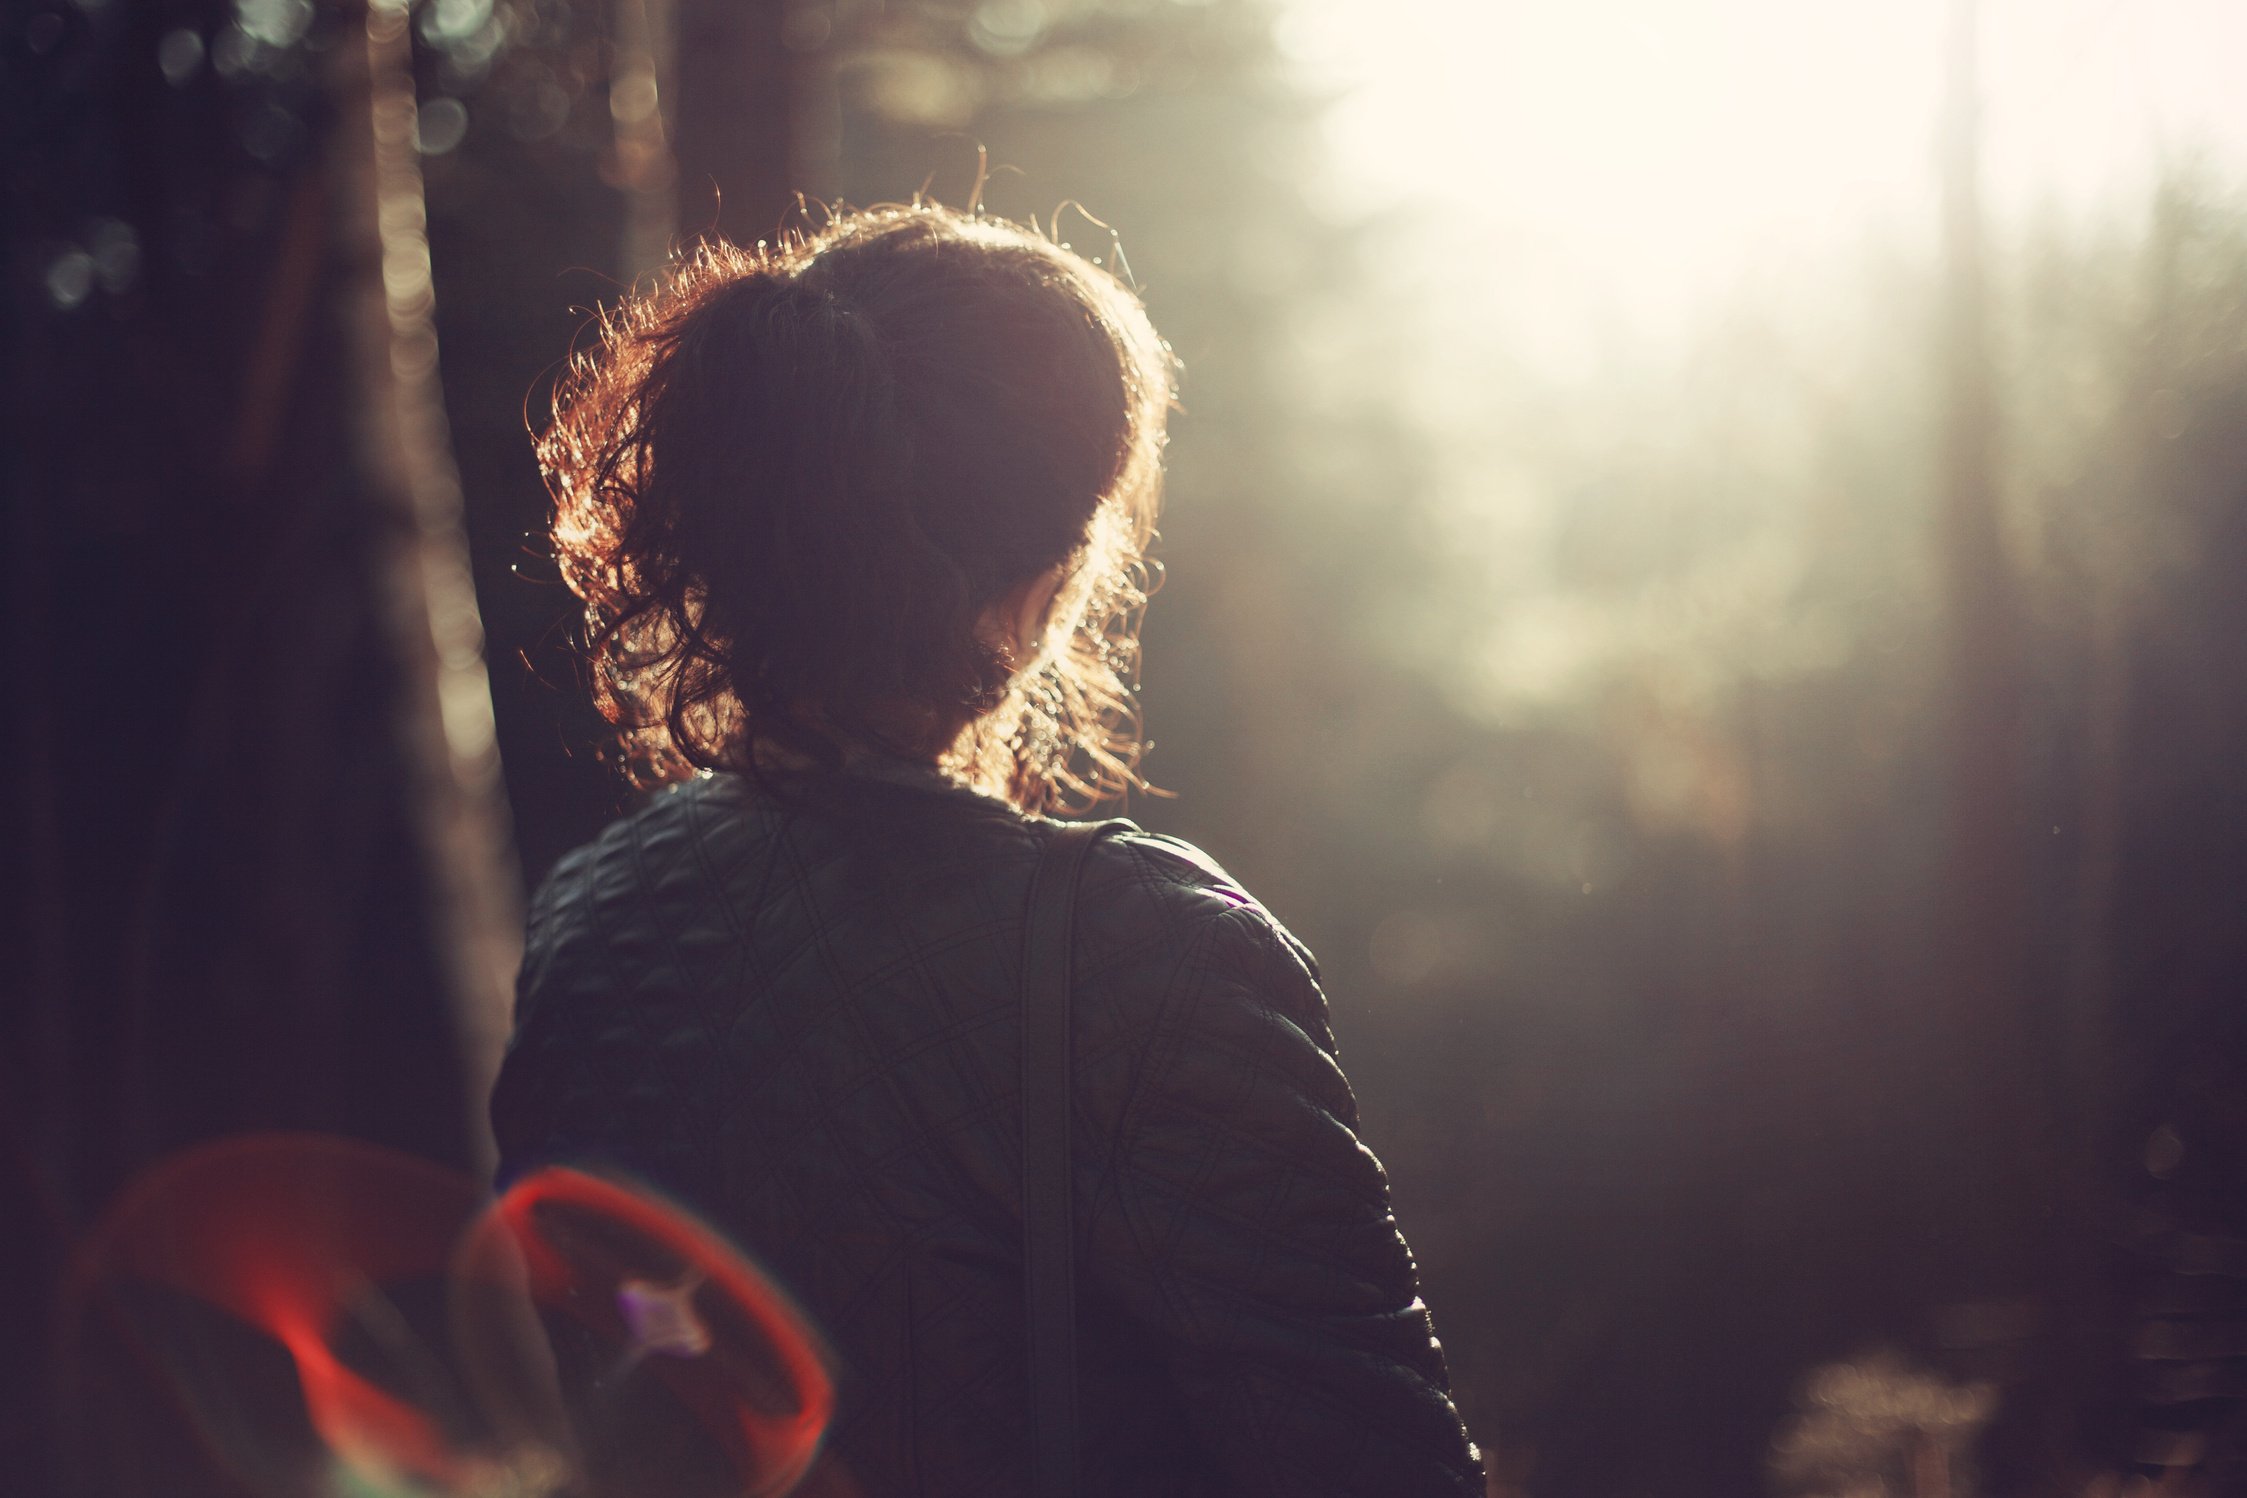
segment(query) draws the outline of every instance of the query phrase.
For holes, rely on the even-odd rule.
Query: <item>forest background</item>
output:
[[[570,604],[539,544],[544,499],[525,430],[587,313],[703,231],[766,238],[836,202],[968,198],[1126,265],[1185,368],[1143,696],[1156,747],[1130,815],[1210,848],[1320,954],[1342,1044],[1496,1489],[1554,1498],[1851,1491],[2076,1493],[2167,1473],[2174,1488],[2239,1482],[2247,1354],[2247,804],[2238,767],[2247,748],[2247,206],[2235,157],[2179,150],[2089,210],[1984,201],[1971,29],[1929,33],[1925,220],[1738,275],[1651,335],[1573,318],[1557,266],[1452,232],[1509,184],[1463,166],[1446,199],[1350,201],[1321,171],[1343,88],[1316,68],[1286,5],[1162,0],[437,0],[368,10],[340,0],[17,1],[0,27],[7,71],[10,878],[4,1047],[9,1197],[0,1462],[40,1473],[68,1416],[47,1359],[69,1247],[125,1179],[184,1144],[245,1128],[321,1127],[472,1165],[526,887],[629,802],[576,682]],[[1613,232],[1690,241],[1652,207]]]

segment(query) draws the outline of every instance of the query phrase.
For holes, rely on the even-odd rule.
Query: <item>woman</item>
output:
[[[828,1339],[836,1361],[837,1416],[815,1485],[879,1496],[1027,1493],[1018,1010],[1025,904],[1058,797],[1118,789],[1134,776],[1128,677],[1170,393],[1170,359],[1132,294],[1098,268],[1021,227],[918,205],[844,215],[806,240],[769,251],[705,247],[662,289],[626,300],[564,382],[542,447],[563,574],[588,607],[596,688],[643,780],[671,787],[561,864],[533,903],[515,1036],[492,1106],[507,1174],[549,1161],[599,1162],[653,1181],[702,1211],[788,1286]],[[1483,1489],[1376,1160],[1360,1146],[1309,953],[1220,869],[1190,845],[1129,830],[1095,844],[1079,887],[1073,954],[1073,1162],[1083,1490],[1089,1494],[1479,1495]]]

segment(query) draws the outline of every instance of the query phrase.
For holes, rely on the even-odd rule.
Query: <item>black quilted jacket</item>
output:
[[[882,1498],[1012,1498],[1026,1491],[1026,1361],[1020,1278],[1018,977],[1029,880],[1049,826],[918,770],[840,775],[779,805],[729,776],[674,788],[564,860],[533,902],[514,1038],[491,1106],[506,1175],[555,1160],[620,1166],[669,1190],[718,1224],[792,1291],[829,1340],[837,1362],[838,1416],[810,1491]],[[1186,843],[1132,832],[1096,844],[1081,885],[1074,953],[1076,1191],[1085,1490],[1092,1495],[1480,1496],[1478,1459],[1447,1396],[1444,1367],[1377,1161],[1360,1143],[1309,954],[1222,871]]]

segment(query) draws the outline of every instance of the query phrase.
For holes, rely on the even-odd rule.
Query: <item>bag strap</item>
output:
[[[1120,820],[1096,823],[1062,823],[1049,838],[1033,877],[1025,931],[1021,1002],[1025,1304],[1029,1352],[1031,1493],[1037,1498],[1075,1498],[1078,1486],[1076,1310],[1070,1133],[1072,1056],[1070,957],[1076,889],[1087,854],[1102,834],[1132,826]]]

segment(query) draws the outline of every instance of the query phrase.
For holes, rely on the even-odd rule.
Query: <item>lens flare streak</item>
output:
[[[98,1327],[120,1328],[219,1465],[262,1498],[293,1498],[350,1488],[463,1498],[502,1494],[641,1492],[675,1440],[634,1424],[652,1407],[686,1414],[720,1459],[683,1493],[778,1495],[797,1485],[816,1457],[834,1405],[822,1344],[787,1297],[716,1231],[684,1209],[639,1186],[558,1166],[533,1172],[490,1203],[464,1175],[353,1141],[310,1135],[258,1135],[223,1141],[177,1155],[129,1185],[80,1249],[71,1282],[71,1328],[81,1370]],[[199,1305],[278,1343],[295,1375],[296,1409],[276,1409],[241,1348],[215,1362],[207,1355],[215,1324]],[[549,1337],[565,1327],[602,1349],[606,1372],[570,1403]],[[120,1442],[133,1440],[136,1408],[91,1411]],[[630,1477],[588,1466],[583,1450],[623,1453]],[[414,1328],[431,1297],[442,1289],[444,1331]],[[592,1441],[573,1422],[581,1409],[596,1410]]]

